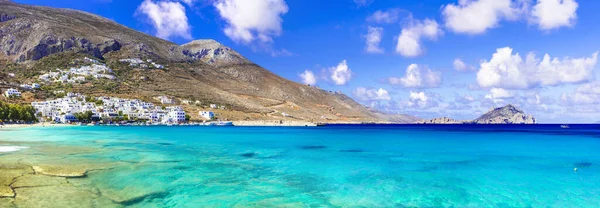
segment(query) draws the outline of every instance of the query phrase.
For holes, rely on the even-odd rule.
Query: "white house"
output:
[[[219,107],[215,104],[210,104],[210,108],[215,109],[217,109]]]
[[[168,112],[165,118],[163,118],[163,122],[166,123],[176,123],[185,122],[185,115],[186,115],[182,108],[178,106],[169,106],[171,107],[167,107],[167,112]]]
[[[11,88],[7,90],[6,90],[4,94],[7,97],[16,96],[14,97],[19,97],[21,96],[21,92],[18,91],[18,90]]]
[[[59,122],[64,123],[76,122],[77,121],[76,117],[72,114],[70,113],[68,113],[59,117]]]
[[[173,100],[169,98],[166,96],[160,96],[156,98],[163,104],[173,104]]]
[[[214,112],[208,111],[202,111],[198,113],[200,114],[199,115],[207,120],[211,120],[214,119],[215,115]]]

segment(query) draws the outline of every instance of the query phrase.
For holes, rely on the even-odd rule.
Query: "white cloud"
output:
[[[330,78],[333,80],[336,85],[343,85],[347,83],[351,78],[352,76],[352,72],[348,66],[346,60],[344,60],[341,62],[335,67],[330,68],[331,74]]]
[[[384,24],[384,23],[388,24],[395,23],[398,21],[400,12],[402,10],[398,9],[394,8],[395,9],[390,9],[383,11],[384,10],[379,10],[375,12],[371,15],[367,17],[367,21],[375,23]]]
[[[223,29],[225,34],[234,41],[248,44],[256,40],[265,43],[272,42],[272,38],[281,34],[282,30],[282,20],[281,15],[288,13],[288,7],[284,0],[216,0],[214,4],[221,17],[227,22],[227,26]]]
[[[393,85],[400,85],[406,88],[419,88],[434,87],[438,87],[441,83],[441,72],[432,71],[428,68],[422,69],[416,64],[412,64],[407,67],[405,76],[400,78],[394,77],[389,78],[390,83]]]
[[[402,30],[399,36],[396,48],[396,52],[406,57],[415,57],[420,55],[423,53],[423,49],[421,45],[422,38],[426,38],[430,40],[436,40],[439,35],[440,37],[443,33],[436,21],[428,19],[423,21],[413,20],[406,26]]]
[[[404,106],[404,107],[426,109],[439,106],[438,105],[438,103],[431,96],[424,92],[415,92],[411,91],[409,97],[408,101],[401,104]]]
[[[362,101],[370,101],[368,102],[377,101],[387,101],[391,100],[391,98],[387,90],[380,88],[377,90],[373,89],[369,89],[362,87],[358,87],[353,93],[354,96],[358,99]]]
[[[369,53],[382,53],[385,51],[379,46],[382,39],[383,33],[383,28],[381,27],[373,27],[369,26],[368,29],[368,34],[365,36],[366,40],[366,44],[365,51]]]
[[[475,70],[475,67],[469,65],[463,62],[461,59],[457,58],[453,61],[454,70],[455,69],[456,71],[463,72],[471,71]]]
[[[305,70],[304,72],[300,74],[301,80],[302,78],[302,83],[309,85],[316,85],[317,81],[317,80],[313,72],[309,70]]]
[[[445,26],[454,32],[458,33],[475,34],[480,34],[491,28],[498,26],[499,22],[504,19],[510,20],[514,20],[518,18],[520,11],[519,5],[517,1],[509,0],[459,0],[458,4],[448,4],[443,7],[442,15],[444,16]]]
[[[574,105],[585,105],[600,104],[600,82],[595,82],[591,83],[580,85],[573,93],[563,93],[561,97],[561,101],[565,104]]]
[[[160,38],[167,39],[174,37],[180,37],[186,39],[192,39],[190,25],[189,25],[185,7],[180,2],[172,2],[166,1],[155,2],[151,0],[146,0],[137,8],[137,12],[145,15],[156,31],[156,36]]]
[[[499,100],[512,98],[514,97],[513,93],[507,90],[500,88],[492,88],[489,93],[484,97],[486,98],[494,100]]]
[[[537,2],[533,9],[531,13],[531,22],[538,24],[540,29],[547,30],[557,28],[564,26],[570,27],[574,25],[577,18],[576,12],[578,7],[578,3],[574,0],[537,0]]]
[[[554,86],[563,84],[588,82],[594,78],[593,71],[597,63],[597,58],[598,52],[594,53],[591,57],[583,58],[574,58],[566,57],[561,59],[557,58],[551,58],[547,53],[541,61],[533,53],[529,53],[524,61],[518,53],[512,54],[513,49],[506,47],[498,49],[490,61],[483,61],[477,74],[477,81],[480,86],[486,88],[492,87],[508,89],[528,89],[540,86]]]

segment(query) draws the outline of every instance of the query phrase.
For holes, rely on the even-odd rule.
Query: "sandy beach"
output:
[[[19,128],[38,127],[62,127],[69,126],[71,125],[61,124],[43,123],[36,123],[34,124],[10,124],[0,125],[0,130],[3,129],[10,129]]]

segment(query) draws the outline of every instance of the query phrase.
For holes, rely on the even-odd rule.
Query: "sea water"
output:
[[[80,182],[101,192],[140,190],[158,194],[141,197],[120,204],[127,207],[600,207],[600,127],[593,125],[572,126],[568,129],[561,129],[559,125],[504,126],[438,125],[334,125],[322,127],[79,127],[31,128],[0,131],[0,145],[24,147],[15,152],[0,153],[0,160],[13,154],[22,154],[26,157],[36,157],[31,152],[41,148],[92,148],[96,151],[76,151],[62,155],[55,160],[118,162],[114,167],[91,172]]]

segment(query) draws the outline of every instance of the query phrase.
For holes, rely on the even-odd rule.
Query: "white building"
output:
[[[170,106],[172,107],[167,107],[167,115],[164,119],[163,117],[163,123],[178,123],[185,122],[185,115],[186,115],[182,108],[178,106]]]
[[[4,94],[5,97],[9,97],[13,96],[15,97],[19,97],[21,96],[21,92],[18,91],[18,90],[11,88],[7,90],[6,90]]]
[[[97,120],[104,119],[114,119],[120,116],[120,112],[124,117],[125,115],[130,119],[145,119],[153,123],[178,123],[185,122],[185,113],[181,107],[175,106],[168,107],[166,111],[159,106],[155,106],[154,104],[134,99],[125,99],[113,97],[96,97],[93,101],[87,102],[86,96],[76,93],[69,93],[63,98],[31,103],[42,118],[51,118],[57,122],[66,122],[73,121],[69,115],[90,111]]]
[[[208,111],[202,111],[198,113],[200,114],[199,115],[205,119],[208,120],[213,120],[215,116],[214,112]]]
[[[163,104],[173,104],[173,100],[166,96],[159,96],[157,99]]]
[[[58,121],[62,123],[67,123],[76,122],[77,120],[77,119],[73,114],[69,113],[68,113],[66,114],[65,114],[59,117]]]
[[[219,107],[215,104],[210,104],[210,108],[215,109],[217,109]]]

